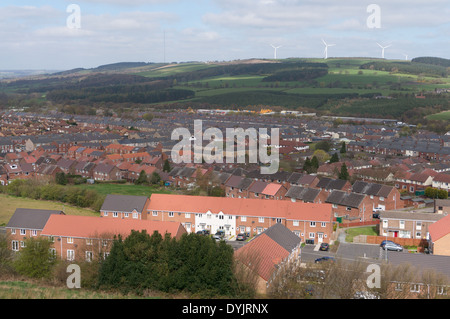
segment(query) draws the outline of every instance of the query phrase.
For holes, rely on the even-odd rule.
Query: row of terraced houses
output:
[[[256,199],[246,199],[157,194],[153,194],[150,198],[143,196],[119,195],[108,195],[101,209],[100,217],[66,215],[63,211],[27,209],[18,208],[6,226],[12,250],[19,251],[25,244],[26,238],[43,236],[52,239],[54,254],[64,259],[73,260],[80,258],[91,260],[97,256],[107,255],[113,238],[119,234],[125,237],[133,230],[138,231],[145,230],[150,234],[157,230],[160,234],[169,234],[176,239],[187,233],[196,232],[204,229],[214,233],[219,230],[225,231],[226,235],[231,237],[243,232],[256,236],[276,224],[281,224],[298,236],[302,242],[313,243],[330,242],[333,234],[333,216],[330,204],[321,204],[284,201],[271,201]]]

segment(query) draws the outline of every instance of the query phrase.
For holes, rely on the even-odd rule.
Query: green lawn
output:
[[[364,235],[377,236],[378,234],[376,231],[376,226],[367,226],[365,227],[360,227],[350,228],[346,230],[345,229],[346,237],[346,241],[349,242],[353,242],[353,238],[356,236],[360,235]]]
[[[163,187],[148,186],[129,184],[121,184],[97,183],[95,184],[85,184],[77,185],[77,187],[83,188],[96,191],[101,194],[106,195],[111,194],[126,195],[145,196],[149,196],[153,193],[166,194],[170,194],[174,192]]]
[[[450,121],[450,111],[445,111],[443,112],[434,114],[427,116],[427,119],[432,120],[441,120]]]
[[[43,209],[50,210],[64,210],[65,213],[69,215],[96,216],[99,216],[99,213],[89,209],[75,207],[62,203],[49,201],[39,200],[29,199],[31,198],[16,197],[3,194],[0,194],[0,202],[1,206],[0,213],[0,225],[6,225],[14,213],[17,208]]]

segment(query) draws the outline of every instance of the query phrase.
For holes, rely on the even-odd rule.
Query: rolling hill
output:
[[[77,104],[89,108],[107,107],[112,109],[123,108],[125,104],[128,109],[143,110],[150,108],[174,109],[187,108],[218,108],[241,109],[263,107],[308,111],[329,115],[379,117],[398,118],[418,110],[413,116],[423,116],[449,110],[449,94],[444,91],[450,89],[449,60],[440,58],[424,57],[407,61],[366,58],[300,59],[270,60],[248,60],[214,63],[193,62],[164,64],[137,62],[124,62],[100,66],[92,69],[77,69],[34,77],[22,78],[0,82],[0,101],[9,101],[13,97],[24,104],[31,99],[39,106]]]

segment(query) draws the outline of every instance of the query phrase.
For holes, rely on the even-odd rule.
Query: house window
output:
[[[93,240],[91,239],[86,239],[86,245],[92,245],[93,244]]]
[[[129,213],[124,213],[124,217],[127,218],[129,217]]]
[[[93,258],[93,252],[91,251],[86,251],[85,257],[86,255],[86,260],[87,262],[91,262]]]
[[[16,234],[16,229],[11,229],[11,234],[14,235]]]
[[[347,212],[348,211],[351,211],[352,208],[350,207],[346,207]]]
[[[26,235],[26,230],[24,229],[20,229],[20,235]]]
[[[13,240],[12,243],[12,250],[14,251],[18,251],[19,249],[19,242],[17,240]]]
[[[174,212],[169,212],[168,215],[168,217],[174,217]]]
[[[224,215],[220,214],[218,216],[219,219],[223,220],[224,219]]]
[[[108,216],[108,212],[103,212],[103,216],[106,216],[104,217]]]
[[[380,201],[384,201],[384,197],[380,197],[379,199]]]
[[[246,222],[246,216],[241,216],[241,220],[242,222]]]
[[[67,243],[73,244],[72,243],[74,242],[72,237],[67,237]]]
[[[299,221],[298,220],[294,220],[293,222],[293,226],[299,226]]]
[[[440,287],[437,287],[437,294],[440,295],[447,295],[447,288],[442,286],[438,286]]]
[[[156,211],[152,211],[152,216],[158,216],[158,212]]]
[[[118,212],[113,212],[113,217],[117,218],[118,216]]]
[[[326,223],[324,222],[322,222],[321,225],[321,227],[326,227]]]
[[[383,220],[383,228],[388,228],[388,220],[384,219],[386,220]]]
[[[277,223],[281,223],[282,221],[282,219],[281,218],[277,218],[276,221]]]
[[[315,233],[314,232],[310,232],[309,234],[309,238],[314,239],[315,237]]]
[[[402,291],[403,290],[402,283],[396,283],[395,288],[396,291]]]
[[[264,217],[259,217],[258,219],[260,223],[264,223]]]
[[[310,222],[310,227],[316,227],[316,222]]]
[[[132,215],[133,219],[138,219],[138,213],[136,212],[135,211]]]
[[[418,221],[417,223],[416,221],[416,230],[421,230],[422,222]]]
[[[410,292],[412,292],[419,293],[420,291],[420,285],[418,284],[411,284],[410,288]]]
[[[405,221],[401,220],[399,223],[399,227],[400,229],[404,229],[405,227]]]
[[[75,256],[75,251],[73,250],[67,250],[67,260],[71,261],[74,260]]]
[[[189,219],[191,216],[191,214],[189,213],[185,213],[185,218]]]

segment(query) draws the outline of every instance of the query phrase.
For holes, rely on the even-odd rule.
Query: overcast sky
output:
[[[385,50],[385,58],[390,59],[409,59],[419,56],[434,56],[450,58],[450,0],[342,0],[129,0],[1,0],[0,5],[0,70],[29,69],[64,70],[80,67],[90,68],[105,64],[119,62],[148,62],[223,61],[252,58],[274,58],[274,50],[270,45],[282,46],[277,51],[277,58],[300,57],[324,57],[323,39],[328,43],[337,45],[328,48],[328,57],[381,57],[381,50],[376,43],[393,45]],[[70,4],[75,4],[80,10],[79,20],[75,11],[66,12]],[[367,10],[370,4],[376,4],[380,11]]]

